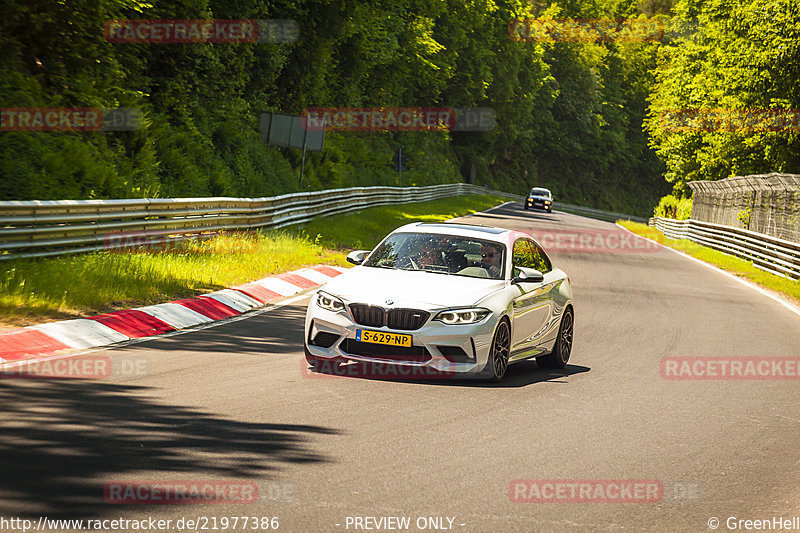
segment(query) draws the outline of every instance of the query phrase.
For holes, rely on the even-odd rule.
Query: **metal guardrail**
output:
[[[20,201],[0,202],[0,260],[41,257],[165,244],[183,240],[195,239],[227,231],[277,228],[307,222],[316,217],[357,211],[380,205],[417,202],[468,194],[493,194],[522,202],[525,197],[463,183],[422,187],[360,187],[288,194],[274,197],[256,198],[216,198]],[[565,204],[555,204],[557,209],[605,220],[636,219],[625,215]]]
[[[0,259],[30,258],[126,248],[133,244],[150,245],[186,240],[225,231],[276,228],[306,222],[316,217],[356,211],[379,205],[416,202],[472,193],[494,194],[514,197],[505,193],[461,183],[423,187],[361,187],[289,194],[264,198],[216,198],[26,201],[0,201]]]
[[[678,220],[656,217],[654,221],[654,226],[667,237],[674,239],[687,239],[710,248],[751,261],[755,266],[771,273],[794,279],[800,279],[800,244],[764,234],[729,226],[694,220]]]

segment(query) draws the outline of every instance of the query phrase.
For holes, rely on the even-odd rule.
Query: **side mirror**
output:
[[[358,250],[350,253],[346,258],[347,261],[355,265],[360,265],[365,259],[370,252],[371,251],[365,250]]]
[[[512,284],[527,283],[540,283],[544,281],[544,276],[541,271],[525,267],[514,267],[518,271],[516,275],[511,281]]]

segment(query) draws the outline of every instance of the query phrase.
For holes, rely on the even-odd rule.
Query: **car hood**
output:
[[[532,195],[528,197],[530,198],[528,199],[545,200],[549,201],[552,199],[549,197],[542,196],[536,195]]]
[[[415,271],[410,271],[358,266],[329,281],[321,290],[344,299],[349,303],[357,302],[387,307],[386,298],[393,300],[392,307],[425,308],[470,307],[486,296],[505,287],[506,281]]]

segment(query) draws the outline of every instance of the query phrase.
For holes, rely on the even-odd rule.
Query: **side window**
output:
[[[513,252],[513,264],[515,268],[520,266],[534,269],[544,273],[550,272],[552,268],[550,261],[544,251],[534,242],[522,239],[515,241]]]
[[[529,242],[523,239],[519,239],[514,243],[512,259],[514,267],[519,267],[536,268],[533,263],[533,258],[530,247]]]
[[[534,242],[530,242],[530,246],[532,250],[532,255],[534,264],[538,266],[532,267],[543,273],[551,272],[552,266],[550,261],[546,254],[538,244]]]

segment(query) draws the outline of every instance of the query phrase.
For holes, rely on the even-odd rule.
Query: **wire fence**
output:
[[[699,181],[689,182],[693,195],[692,220],[700,221],[740,228],[776,237],[797,243],[800,242],[800,175],[771,173],[771,174],[735,177],[714,181]]]

